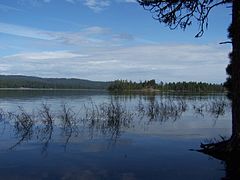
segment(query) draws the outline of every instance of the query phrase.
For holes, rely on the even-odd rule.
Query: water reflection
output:
[[[125,102],[124,103],[117,98],[113,98],[108,102],[97,104],[91,101],[87,104],[85,104],[76,112],[73,108],[66,104],[60,105],[60,110],[56,111],[52,110],[50,104],[43,104],[38,108],[28,112],[22,107],[18,107],[17,112],[8,112],[0,111],[0,122],[4,125],[7,118],[11,124],[13,124],[12,128],[18,141],[9,148],[14,149],[19,145],[32,139],[35,138],[42,144],[42,153],[46,155],[50,143],[53,137],[54,130],[62,132],[59,134],[65,139],[63,144],[65,151],[68,144],[72,137],[80,137],[87,134],[92,139],[101,136],[108,138],[112,143],[116,143],[123,132],[128,129],[134,129],[134,125],[141,123],[145,126],[153,122],[159,122],[164,123],[170,120],[174,122],[180,119],[187,110],[192,107],[194,114],[199,114],[203,116],[208,113],[216,119],[225,114],[228,104],[224,99],[208,101],[200,104],[194,103],[190,106],[185,99],[181,98],[156,99],[154,95],[145,99],[139,98],[137,103],[133,109],[129,108]],[[85,132],[87,128],[89,132]]]
[[[57,163],[60,161],[64,164],[66,159],[72,162],[65,162],[72,165],[70,169],[81,166],[80,171],[96,171],[88,167],[95,167],[100,165],[112,172],[114,168],[109,166],[118,166],[120,176],[123,177],[122,174],[132,174],[139,178],[139,174],[144,175],[145,180],[150,177],[142,171],[151,171],[152,175],[158,172],[158,176],[163,173],[162,169],[171,169],[168,162],[176,163],[185,161],[188,149],[193,147],[194,141],[197,148],[201,138],[207,137],[213,137],[220,132],[221,128],[226,124],[224,121],[230,111],[230,104],[227,99],[212,96],[196,97],[182,96],[156,95],[152,94],[150,95],[136,95],[128,96],[122,95],[104,96],[99,99],[95,99],[91,96],[83,100],[75,99],[75,95],[71,96],[68,102],[56,101],[43,101],[34,96],[34,100],[29,101],[30,105],[28,103],[24,104],[25,100],[20,101],[21,107],[14,109],[16,102],[11,108],[4,102],[3,106],[4,110],[0,110],[0,124],[2,139],[8,141],[1,149],[7,148],[11,150],[8,157],[12,157],[11,154],[18,153],[25,148],[25,150],[30,147],[35,149],[26,153],[35,151],[35,155],[30,158],[36,157],[36,152],[48,162]],[[170,145],[169,140],[177,137],[179,139],[174,142],[174,146]],[[138,166],[138,162],[142,162],[144,169],[134,169]],[[188,145],[184,144],[182,151],[179,144],[186,143],[189,138],[191,140]],[[57,156],[58,151],[64,152],[60,157],[53,157],[52,152]],[[175,155],[179,153],[181,158],[175,162]],[[229,175],[228,168],[231,164],[226,162],[226,170]],[[216,128],[209,130],[213,121]],[[131,168],[132,171],[122,171],[126,167]],[[175,169],[181,169],[180,165],[176,165]],[[166,167],[160,164],[162,162],[167,163]],[[113,163],[108,166],[110,159],[112,159]],[[146,169],[145,161],[149,167]],[[99,161],[100,156],[104,157]],[[165,136],[170,138],[165,140]],[[86,162],[82,166],[79,164]],[[194,137],[198,140],[193,141]],[[14,137],[10,136],[12,132]],[[166,154],[171,151],[170,155]],[[181,138],[181,142],[177,141]],[[196,154],[196,158],[200,158]],[[169,177],[170,172],[166,177]]]
[[[77,116],[77,113],[74,112],[71,107],[70,108],[67,104],[63,104],[61,107],[61,111],[59,113],[60,125],[62,132],[62,134],[61,135],[65,137],[65,141],[64,146],[65,151],[66,151],[69,141],[72,136],[77,137],[79,135],[79,131],[78,124],[79,120]]]
[[[156,100],[154,96],[153,95],[150,99],[149,97],[149,101],[145,106],[144,103],[140,99],[137,106],[138,115],[139,114],[143,119],[146,115],[148,117],[149,121],[149,122],[154,121],[158,121],[163,122],[168,120],[171,119],[175,121],[181,118],[182,113],[186,111],[187,109],[187,105],[186,101],[180,98],[181,99],[166,99],[164,100],[160,99],[160,101]]]
[[[103,103],[99,105],[97,105],[92,102],[91,101],[91,106],[84,106],[85,110],[85,118],[83,119],[83,123],[89,128],[91,137],[92,139],[94,135],[98,135],[100,133],[109,137],[114,143],[119,137],[124,128],[125,129],[131,127],[133,113],[132,113],[127,109],[126,105],[120,104],[119,100],[115,100],[111,99],[112,100],[108,103]]]
[[[42,106],[38,111],[38,116],[39,120],[37,121],[41,124],[38,126],[37,127],[37,140],[38,138],[43,145],[42,148],[42,153],[45,155],[47,155],[48,145],[49,147],[49,142],[51,141],[53,133],[54,127],[54,115],[50,108],[50,106],[46,104],[42,104]]]
[[[0,129],[1,127],[0,135],[3,135],[5,131],[6,127],[6,122],[5,118],[6,116],[4,110],[0,108]]]
[[[13,113],[7,113],[9,114],[9,118],[12,118],[14,122],[14,128],[16,137],[18,140],[15,144],[10,147],[9,149],[13,149],[15,148],[23,142],[26,141],[26,142],[32,139],[34,132],[33,128],[34,126],[35,120],[33,119],[33,115],[30,114],[26,112],[23,108],[24,107],[19,107],[19,112],[15,114]]]
[[[193,104],[192,106],[195,114],[202,116],[207,113],[208,114],[213,117],[217,119],[219,116],[223,116],[225,114],[226,110],[230,110],[230,106],[231,106],[229,102],[228,102],[224,99],[218,98],[220,99],[213,99],[213,100],[202,103],[198,104],[200,103]]]

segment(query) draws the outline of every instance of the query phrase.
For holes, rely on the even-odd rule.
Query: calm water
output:
[[[231,131],[231,118],[229,101],[222,95],[193,95],[189,96],[152,94],[148,95],[110,95],[106,92],[100,91],[1,91],[0,92],[0,106],[1,110],[0,121],[0,179],[104,179],[206,179],[220,179],[225,177],[225,165],[220,161],[189,149],[198,149],[201,142],[209,141],[215,138],[220,139],[220,135],[229,138]]]

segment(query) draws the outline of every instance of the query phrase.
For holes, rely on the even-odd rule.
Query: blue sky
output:
[[[0,74],[16,74],[46,77],[57,77],[78,78],[94,80],[104,80],[126,79],[138,81],[148,79],[155,79],[158,81],[201,81],[223,83],[226,77],[225,68],[229,61],[227,57],[230,50],[230,45],[219,45],[219,42],[227,40],[227,34],[226,30],[230,22],[231,17],[230,9],[223,6],[216,8],[211,14],[209,18],[209,26],[203,37],[199,38],[194,38],[199,28],[193,25],[183,32],[179,29],[173,31],[164,25],[152,19],[150,12],[146,11],[133,0],[13,0],[0,0]]]

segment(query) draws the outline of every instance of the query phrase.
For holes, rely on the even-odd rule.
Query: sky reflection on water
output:
[[[0,179],[193,179],[219,179],[224,176],[224,163],[188,149],[199,149],[199,144],[207,139],[218,138],[223,135],[227,137],[231,134],[230,105],[224,95],[188,96],[150,95],[110,95],[106,92],[66,91],[62,92],[46,91],[31,91],[5,92],[1,91],[0,95],[2,112],[2,116],[0,124],[0,157],[1,161],[0,170]]]

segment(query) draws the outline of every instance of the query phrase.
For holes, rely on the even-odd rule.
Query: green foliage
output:
[[[161,82],[158,84],[153,80],[146,81],[137,83],[138,82],[134,82],[125,80],[116,80],[109,86],[108,90],[114,92],[121,92],[143,90],[152,90],[168,92],[172,91],[175,92],[224,92],[224,87],[220,84],[215,84],[199,82],[176,82],[165,83]]]

